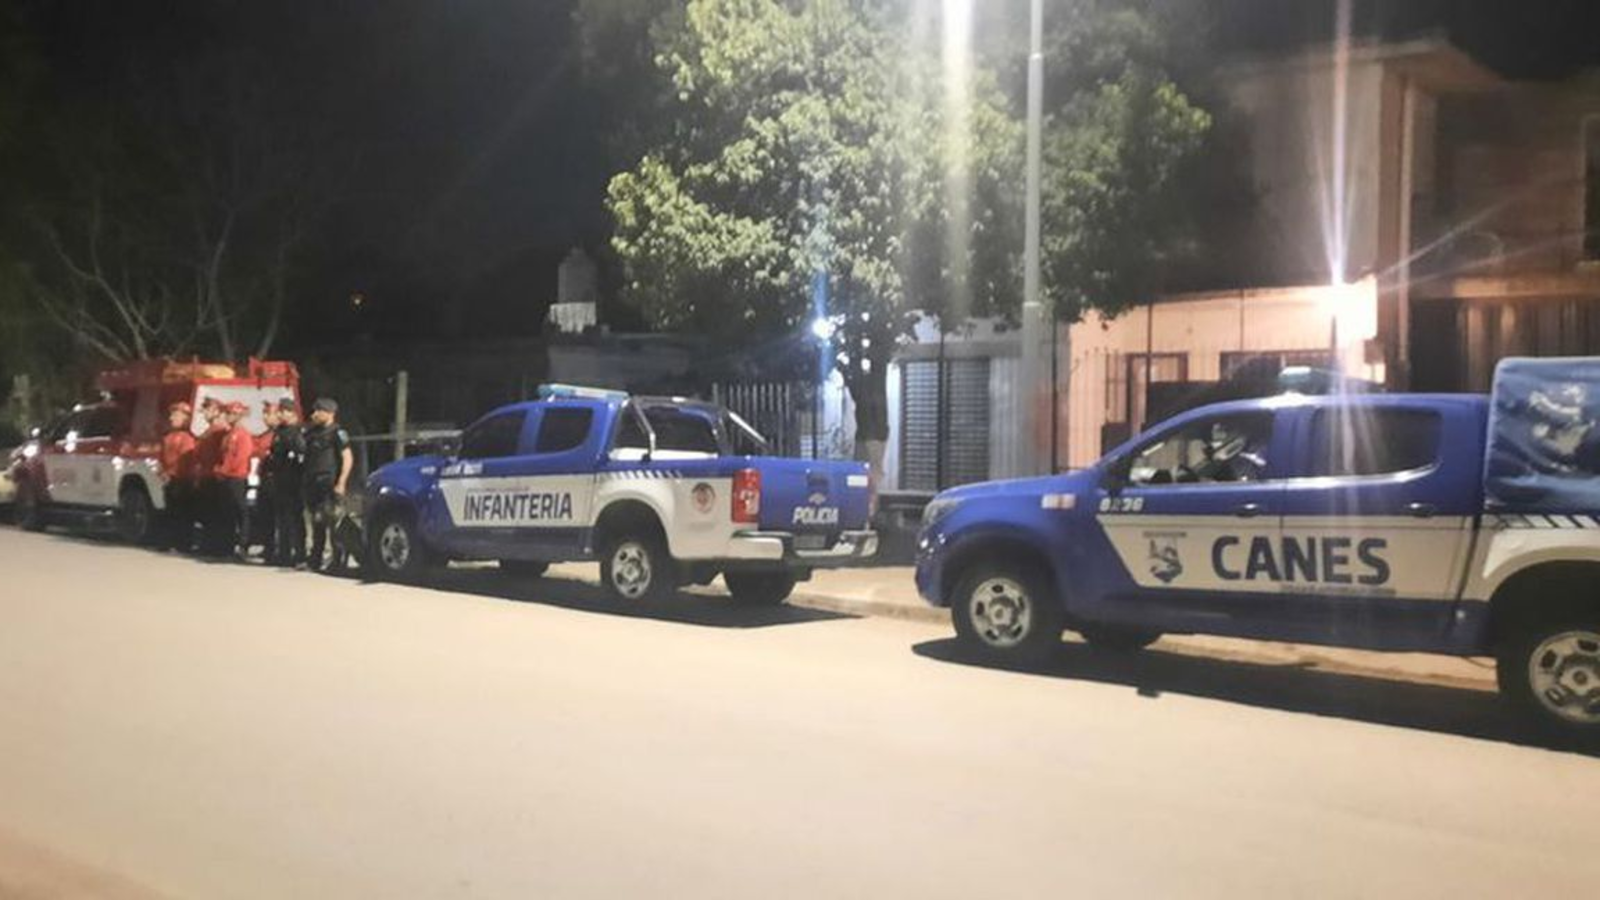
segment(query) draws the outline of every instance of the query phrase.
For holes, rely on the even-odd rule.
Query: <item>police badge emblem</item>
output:
[[[1184,570],[1175,538],[1152,538],[1149,543],[1149,569],[1152,575],[1165,584],[1171,584]]]

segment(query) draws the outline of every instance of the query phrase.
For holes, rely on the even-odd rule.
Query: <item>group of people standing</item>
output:
[[[204,425],[196,437],[191,404],[178,402],[168,408],[168,431],[162,442],[160,465],[165,487],[165,510],[161,541],[167,548],[214,557],[234,556],[246,560],[259,544],[268,564],[322,570],[344,562],[330,535],[343,513],[343,503],[354,460],[349,436],[337,423],[338,404],[326,397],[314,403],[308,425],[303,425],[298,403],[291,398],[263,404],[264,432],[253,435],[244,423],[250,411],[245,403],[206,398],[198,411]],[[257,476],[254,508],[250,504],[251,471]],[[311,522],[309,555],[306,547],[308,514]]]

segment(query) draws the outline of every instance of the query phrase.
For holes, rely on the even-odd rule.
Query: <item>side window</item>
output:
[[[1266,453],[1272,434],[1273,415],[1269,413],[1250,413],[1198,420],[1159,437],[1134,453],[1127,474],[1128,483],[1137,486],[1254,482],[1263,478],[1267,465]]]
[[[87,430],[89,410],[78,410],[69,414],[54,427],[52,440],[56,442],[67,441],[75,441],[87,435]]]
[[[84,436],[101,438],[114,437],[124,434],[128,429],[128,417],[122,407],[109,406],[97,408],[91,416],[87,428],[89,433]]]
[[[1431,466],[1438,458],[1441,423],[1437,413],[1425,410],[1376,409],[1353,406],[1318,410],[1311,426],[1311,470],[1308,474],[1313,477],[1360,477],[1404,472]]]
[[[515,411],[494,416],[471,427],[463,436],[460,457],[464,459],[482,459],[514,456],[517,452],[518,442],[526,416],[524,411]]]
[[[585,442],[593,425],[594,410],[587,407],[557,407],[546,407],[543,413],[534,452],[540,454],[559,453],[575,449]]]
[[[114,407],[92,407],[72,414],[61,433],[60,438],[78,440],[112,438],[122,431],[123,417],[120,410]]]

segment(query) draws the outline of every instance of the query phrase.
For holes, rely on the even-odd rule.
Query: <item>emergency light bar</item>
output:
[[[537,395],[540,400],[569,399],[626,400],[630,396],[627,392],[601,388],[562,384],[545,384],[538,387]]]

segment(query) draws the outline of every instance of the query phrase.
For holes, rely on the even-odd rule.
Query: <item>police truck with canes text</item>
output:
[[[958,636],[970,649],[993,658],[1042,657],[1071,628],[1093,645],[1124,652],[1146,646],[1164,633],[1198,633],[1384,650],[1495,656],[1501,693],[1526,720],[1546,731],[1600,739],[1600,359],[1507,359],[1498,367],[1492,395],[1293,395],[1212,405],[1184,413],[1135,438],[1086,470],[1058,476],[966,486],[938,494],[925,511],[916,578],[926,600],[951,609]]]

